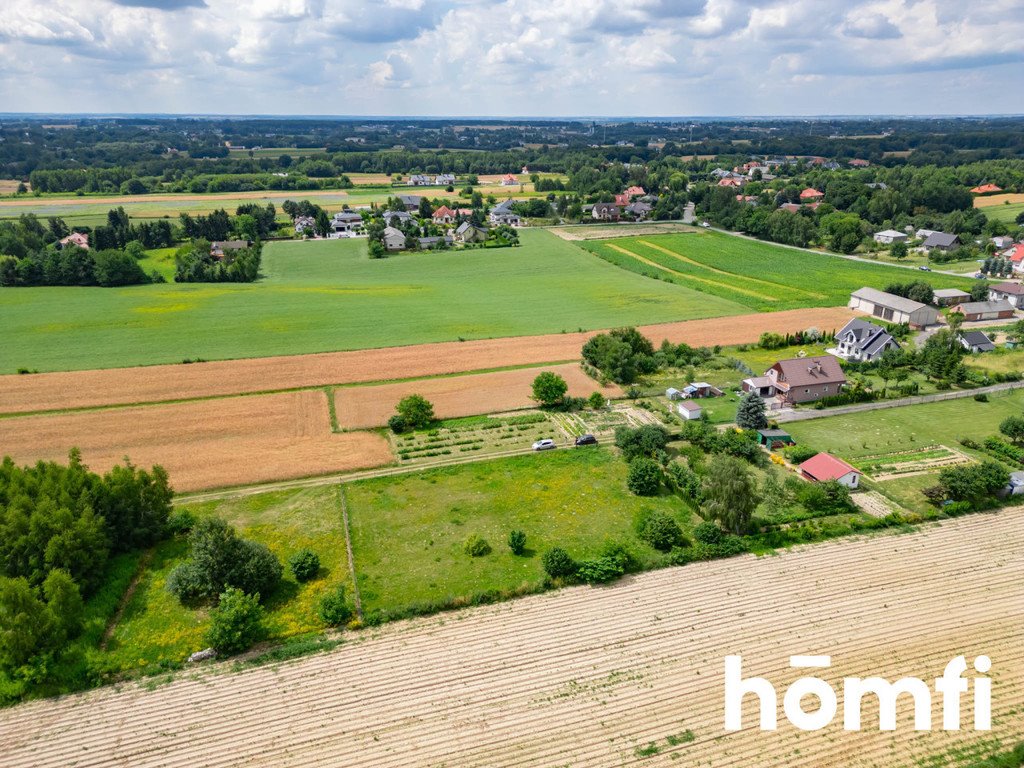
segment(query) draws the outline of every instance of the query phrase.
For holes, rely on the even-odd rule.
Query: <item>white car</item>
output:
[[[535,451],[541,451],[557,448],[553,439],[543,439],[533,443],[532,448]]]
[[[703,228],[710,228],[710,223],[706,221],[702,221],[699,226]]]

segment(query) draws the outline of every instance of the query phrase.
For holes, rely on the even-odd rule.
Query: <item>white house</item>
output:
[[[1003,282],[990,287],[988,297],[990,301],[1004,301],[1008,303],[1016,309],[1024,309],[1024,285],[1011,282]]]
[[[887,349],[899,349],[899,345],[887,331],[879,326],[862,319],[856,318],[848,322],[836,335],[837,348],[836,353],[844,359],[849,360],[870,362],[878,359]]]
[[[383,230],[383,241],[386,249],[390,251],[397,251],[406,248],[406,237],[404,233],[394,227],[388,226]]]

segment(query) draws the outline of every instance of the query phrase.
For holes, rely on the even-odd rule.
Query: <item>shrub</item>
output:
[[[606,556],[581,561],[577,567],[576,576],[582,581],[589,584],[610,582],[621,577],[625,572],[624,564],[619,558]]]
[[[320,568],[320,561],[318,555],[309,549],[302,549],[292,555],[289,559],[289,567],[297,582],[305,582],[310,580],[315,577]]]
[[[587,401],[589,407],[595,410],[601,409],[605,406],[606,400],[603,394],[595,390],[589,397]]]
[[[465,553],[473,557],[479,557],[487,555],[492,551],[488,542],[477,534],[472,534],[465,541],[463,547]]]
[[[187,561],[176,566],[169,574],[166,581],[166,589],[178,598],[180,602],[187,605],[199,602],[208,596],[208,583],[194,563]]]
[[[807,446],[799,445],[787,447],[783,452],[790,461],[795,464],[799,464],[817,455],[818,451]]]
[[[340,583],[335,589],[323,597],[318,606],[317,612],[320,619],[329,626],[339,626],[346,623],[352,617],[352,611],[345,598],[345,588]]]
[[[630,461],[627,477],[627,486],[632,493],[642,496],[654,496],[660,489],[663,473],[661,466],[655,460],[641,456]]]
[[[263,623],[264,612],[259,603],[259,594],[249,595],[236,588],[228,588],[220,597],[218,606],[211,611],[212,624],[206,635],[206,642],[220,654],[235,654],[243,651],[266,637],[266,629]]]
[[[682,546],[685,541],[682,529],[672,517],[663,512],[651,512],[641,522],[638,532],[639,537],[657,550],[666,552],[675,547]]]
[[[409,430],[409,426],[405,419],[400,414],[395,414],[388,419],[388,426],[394,434],[401,434]]]
[[[526,546],[526,533],[520,530],[514,530],[510,532],[508,539],[508,545],[513,554],[517,555],[521,555],[525,552]]]
[[[988,402],[989,400],[987,393],[981,392],[983,393],[978,393],[973,396],[974,400],[978,402]]]
[[[635,429],[623,426],[615,429],[615,444],[621,451],[626,461],[630,461],[639,456],[655,457],[663,452],[669,440],[669,434],[665,428],[657,425],[645,425]]]
[[[570,577],[575,574],[578,566],[569,554],[563,548],[555,547],[544,553],[542,560],[543,567],[546,573],[552,578],[563,578]]]
[[[693,532],[694,537],[698,542],[709,545],[714,545],[718,544],[722,541],[724,534],[718,525],[709,521],[705,521],[696,526]]]
[[[168,518],[166,526],[166,531],[169,536],[175,536],[188,534],[192,529],[196,522],[195,515],[188,510],[183,509],[172,512]]]

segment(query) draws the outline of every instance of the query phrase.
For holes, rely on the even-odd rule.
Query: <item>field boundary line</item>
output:
[[[363,619],[363,614],[354,560],[353,550],[351,542],[351,536],[349,519],[347,507],[347,498],[343,482],[338,485],[338,496],[340,503],[344,530],[349,571],[353,587],[353,601],[357,617],[361,623]]]

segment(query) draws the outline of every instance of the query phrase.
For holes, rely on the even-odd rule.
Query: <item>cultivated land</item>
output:
[[[365,240],[298,241],[269,243],[264,250],[264,279],[255,284],[162,284],[111,289],[56,287],[5,289],[0,294],[0,325],[5,331],[5,344],[0,347],[0,371],[101,368],[178,362],[186,358],[225,359],[381,347],[444,341],[530,335],[741,314],[748,310],[733,300],[627,273],[542,230],[523,230],[521,247],[435,253],[408,253],[381,260],[368,259]]]
[[[176,490],[186,491],[331,473],[384,465],[394,460],[386,439],[372,433],[332,434],[326,394],[318,389],[280,394],[185,402],[181,403],[0,419],[0,451],[22,464],[40,460],[65,461],[71,447],[80,447],[85,463],[96,471],[104,472],[127,456],[138,466],[164,465]]]
[[[202,765],[400,767],[414,765],[507,766],[712,765],[716,768],[856,766],[903,768],[942,754],[942,766],[957,766],[980,744],[1010,746],[1024,729],[1024,655],[1016,606],[1024,606],[1024,512],[1016,509],[951,521],[911,535],[886,535],[796,549],[773,558],[746,557],[648,573],[598,590],[584,587],[369,631],[327,654],[223,676],[207,670],[158,687],[135,685],[24,705],[0,712],[0,738],[9,768],[127,763],[136,768]],[[957,732],[916,733],[904,703],[897,732],[881,733],[869,699],[862,733],[847,733],[835,724],[820,732],[799,732],[782,718],[778,732],[723,732],[721,671],[725,654],[743,654],[745,674],[768,676],[780,692],[804,671],[788,670],[788,654],[832,654],[833,667],[821,676],[837,686],[844,675],[933,678],[953,656],[988,654],[993,662],[993,731],[982,736],[971,730],[971,697],[965,697],[961,715],[968,728]],[[941,702],[935,697],[932,722],[941,723]],[[753,698],[747,698],[745,724],[755,716]],[[657,756],[637,755],[654,742]]]
[[[537,368],[528,368],[506,371],[337,389],[334,394],[338,424],[345,429],[378,427],[384,425],[395,412],[395,405],[406,395],[419,394],[431,401],[437,418],[453,418],[529,407],[537,404],[531,399],[533,379],[543,371],[551,371],[563,377],[569,386],[569,397],[586,397],[597,390],[607,398],[622,397],[622,390],[614,385],[603,387],[584,373],[577,363]]]
[[[737,302],[753,310],[763,311],[846,304],[852,291],[864,286],[883,288],[889,283],[916,279],[905,271],[897,271],[887,266],[855,261],[823,253],[819,254],[714,232],[700,232],[583,242],[581,246],[625,270],[654,277]],[[928,278],[935,288],[968,286],[967,280],[932,273]]]
[[[558,333],[549,335],[418,345],[368,350],[214,362],[186,365],[163,365],[134,368],[0,376],[0,414],[19,413],[165,401],[311,387],[425,377],[514,366],[531,366],[579,359],[581,347],[593,333]],[[721,319],[700,320],[641,327],[642,332],[657,343],[666,338],[675,343],[685,342],[694,346],[728,345],[755,342],[763,331],[794,332],[813,326],[824,330],[842,327],[854,314],[843,306],[774,313],[759,313]]]
[[[1024,194],[1014,193],[1001,194],[975,198],[974,207],[982,209],[987,217],[1010,224],[1014,223],[1016,217],[1024,211]]]

